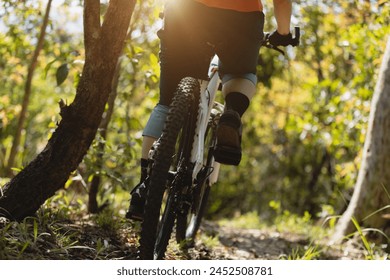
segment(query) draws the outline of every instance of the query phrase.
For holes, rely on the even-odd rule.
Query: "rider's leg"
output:
[[[245,13],[225,11],[220,16],[225,18],[217,23],[217,29],[214,36],[218,37],[218,44],[216,44],[216,50],[220,60],[219,68],[222,79],[223,87],[222,91],[225,97],[225,105],[226,109],[220,120],[217,131],[217,146],[214,154],[216,161],[225,164],[238,165],[241,159],[241,138],[242,130],[241,117],[247,109],[251,99],[256,91],[257,76],[256,76],[259,51],[263,36],[264,14],[260,12]],[[234,22],[234,24],[225,24],[228,22]]]
[[[154,109],[144,130],[143,134],[143,138],[141,160],[141,173],[140,182],[135,186],[131,192],[131,196],[130,205],[126,215],[127,218],[137,220],[142,220],[143,216],[143,212],[145,201],[145,196],[148,185],[148,166],[149,168],[148,155],[150,150],[155,140],[161,135],[164,125],[166,117],[168,113],[169,107],[164,105],[158,104]]]
[[[234,76],[228,79],[227,81],[223,79],[223,86],[222,91],[225,98],[225,111],[220,119],[217,130],[217,146],[214,155],[217,161],[224,164],[238,165],[241,159],[241,145],[242,127],[241,118],[247,109],[251,99],[254,95],[256,91],[256,80],[254,75],[245,75],[241,76]]]
[[[149,183],[147,177],[142,175],[147,173],[148,157],[149,151],[155,140],[159,138],[161,134],[173,95],[180,80],[185,77],[189,76],[201,79],[207,79],[207,72],[211,54],[209,50],[210,46],[200,39],[199,28],[195,28],[197,20],[202,13],[192,6],[195,4],[191,1],[180,1],[166,5],[165,13],[164,26],[158,33],[161,45],[160,50],[160,97],[159,104],[155,107],[143,133],[143,138],[141,159],[141,178],[140,182],[131,192],[132,196],[126,217],[141,220],[142,218],[146,189]]]

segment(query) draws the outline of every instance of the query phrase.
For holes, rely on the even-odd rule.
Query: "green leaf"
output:
[[[78,85],[81,78],[81,73],[77,72],[76,74],[75,72],[74,79],[74,85],[76,89]]]
[[[61,85],[66,79],[69,73],[69,68],[67,63],[63,64],[57,69],[56,75],[57,85],[57,86]]]
[[[38,236],[38,224],[36,220],[34,220],[33,227],[33,232],[34,240],[34,244],[37,240]]]
[[[47,64],[44,70],[44,78],[46,79],[48,71],[49,71],[53,63],[57,61],[59,59],[57,58],[53,60]]]

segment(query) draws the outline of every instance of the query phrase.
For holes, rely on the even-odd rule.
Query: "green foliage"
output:
[[[205,235],[201,235],[200,238],[201,242],[207,247],[211,249],[219,245],[220,245],[219,238],[219,236],[218,235],[212,236]]]
[[[210,217],[231,215],[256,210],[263,219],[272,221],[274,217],[283,213],[270,212],[268,205],[270,201],[279,201],[282,209],[302,216],[306,211],[312,216],[322,215],[323,206],[328,205],[338,213],[343,209],[345,202],[342,197],[348,196],[355,182],[361,159],[360,152],[363,146],[370,107],[370,100],[375,86],[378,68],[380,63],[389,31],[389,4],[371,4],[367,7],[367,2],[348,4],[323,3],[315,5],[308,1],[300,1],[299,5],[295,5],[295,20],[302,29],[301,46],[293,50],[288,49],[286,58],[281,57],[278,53],[264,53],[262,57],[267,56],[267,68],[259,71],[260,75],[264,75],[263,71],[269,71],[272,75],[271,81],[259,81],[269,89],[261,85],[257,96],[252,100],[250,109],[243,118],[244,126],[243,144],[244,156],[239,168],[223,167],[218,185],[213,187],[211,196],[214,203],[210,208]],[[348,13],[343,13],[344,9],[348,9]],[[274,28],[267,26],[267,31]]]
[[[255,211],[253,212],[249,212],[239,216],[235,217],[233,220],[229,219],[220,219],[219,224],[223,226],[224,225],[230,226],[236,228],[252,229],[256,228],[258,229],[262,228],[266,226],[265,224],[260,221],[259,214]]]
[[[2,1],[2,5],[7,12],[0,17],[0,80],[1,84],[0,93],[0,142],[4,145],[0,146],[0,176],[2,176],[10,151],[21,108],[28,67],[36,44],[45,7],[40,1]],[[56,126],[56,122],[59,120],[57,103],[59,99],[67,99],[74,95],[74,87],[71,81],[60,88],[55,88],[55,73],[52,73],[47,65],[60,66],[68,53],[72,53],[81,47],[82,38],[78,35],[72,36],[57,22],[55,17],[51,17],[50,26],[47,31],[44,47],[40,56],[33,80],[32,95],[28,109],[26,125],[22,134],[22,141],[15,167],[21,167],[31,161],[39,151],[43,149],[48,137]],[[67,15],[69,6],[65,5],[61,6],[62,17]],[[57,13],[61,12],[53,8],[52,13]],[[71,23],[72,19],[68,18],[67,23]]]
[[[120,225],[115,217],[114,217],[112,209],[106,208],[105,210],[100,213],[95,217],[96,221],[96,224],[103,229],[109,232],[113,233],[117,231],[119,229]]]

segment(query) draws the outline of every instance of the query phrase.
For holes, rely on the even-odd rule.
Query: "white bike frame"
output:
[[[194,169],[192,175],[193,183],[197,176],[197,175],[204,166],[205,135],[212,109],[218,109],[222,114],[223,109],[223,105],[215,102],[216,94],[221,81],[218,72],[218,64],[219,58],[215,55],[210,64],[208,76],[209,76],[209,81],[199,80],[200,84],[200,104],[198,114],[197,123],[195,131],[194,142],[191,154],[191,162],[194,163]],[[209,184],[210,186],[216,182],[218,178],[220,166],[218,162],[214,161],[209,179]]]

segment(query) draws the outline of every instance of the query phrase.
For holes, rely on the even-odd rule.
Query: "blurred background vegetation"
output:
[[[219,182],[213,186],[208,217],[214,219],[234,217],[249,212],[258,214],[263,221],[270,222],[287,213],[318,219],[343,212],[351,196],[359,167],[370,107],[370,103],[390,27],[390,1],[355,0],[333,1],[295,0],[293,24],[302,27],[301,46],[295,49],[288,48],[286,57],[267,49],[262,50],[260,56],[258,92],[244,118],[243,159],[239,167],[223,166]],[[28,67],[37,43],[47,1],[31,1],[3,0],[0,6],[0,187],[42,150],[60,118],[58,102],[62,99],[69,104],[73,99],[84,59],[82,27],[82,0],[54,0],[43,46],[33,78],[31,96],[17,156],[13,165],[7,166],[20,115]],[[87,193],[94,175],[100,175],[101,185],[98,196],[99,203],[118,203],[124,212],[127,206],[128,192],[139,180],[139,159],[142,130],[158,98],[159,67],[158,62],[159,43],[156,32],[161,24],[159,14],[163,9],[163,1],[139,0],[133,16],[128,39],[120,63],[121,68],[114,108],[106,137],[98,134],[88,154],[78,169],[69,179],[65,188]],[[272,17],[272,1],[266,0],[264,4],[266,8],[266,31],[273,31],[276,25]],[[98,148],[104,142],[105,150]]]

